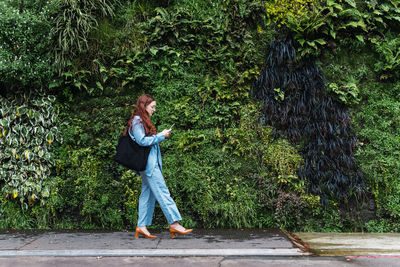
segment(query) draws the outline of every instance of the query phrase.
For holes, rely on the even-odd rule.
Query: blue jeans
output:
[[[182,220],[181,216],[175,203],[173,199],[171,198],[170,193],[167,187],[161,171],[157,163],[156,166],[151,177],[142,174],[142,183],[141,194],[139,198],[139,210],[138,227],[144,226],[152,224],[152,220],[156,199],[159,204],[167,220],[170,225],[175,222]]]

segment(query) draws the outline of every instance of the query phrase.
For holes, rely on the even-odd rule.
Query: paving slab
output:
[[[87,232],[71,233],[65,233],[52,232],[40,235],[37,239],[25,245],[20,249],[27,250],[65,250],[88,249],[125,249],[129,248],[142,249],[152,249],[157,247],[158,240],[144,239],[140,239],[140,243],[135,241],[132,233],[128,232],[85,233]]]
[[[83,257],[20,257],[16,258],[0,258],[0,267],[7,267],[53,267],[55,266],[60,267],[106,267],[114,266],[123,267],[131,267],[135,266],[142,267],[194,267],[192,266],[201,267],[218,267],[220,262],[225,258],[221,257],[158,257],[100,257],[95,258],[91,257],[87,258]]]
[[[234,249],[246,248],[250,249],[271,248],[294,248],[293,244],[289,241],[283,233],[279,231],[263,230],[253,230],[245,229],[247,230],[227,229],[222,230],[218,229],[198,229],[190,235],[179,237],[175,239],[170,238],[168,232],[163,233],[157,248],[169,248],[173,247],[178,248],[198,248],[207,249],[205,248]]]
[[[74,257],[111,256],[233,256],[299,256],[305,254],[291,243],[283,232],[276,230],[250,229],[195,229],[192,233],[172,239],[167,229],[150,231],[159,237],[155,239],[148,239],[142,238],[135,240],[133,231],[110,232],[103,231],[12,231],[0,232],[0,257],[42,256]]]
[[[339,255],[381,255],[396,256],[400,255],[400,233],[319,233],[311,232],[309,233],[295,233],[310,249],[314,253],[318,255],[328,255],[332,256]]]
[[[3,232],[3,234],[0,234],[0,250],[13,250],[18,249],[23,246],[33,241],[37,238],[36,235],[27,235],[24,233],[17,233],[19,232],[11,233]]]

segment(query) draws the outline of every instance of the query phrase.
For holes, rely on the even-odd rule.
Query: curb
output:
[[[93,250],[6,250],[0,251],[0,257],[34,257],[32,256],[41,257],[133,257],[137,256],[158,257],[168,257],[191,256],[308,256],[312,254],[306,253],[294,248],[295,249],[128,249],[100,250],[97,249]]]
[[[280,229],[282,233],[284,233],[289,240],[303,252],[310,253],[310,254],[314,254],[314,252],[312,250],[306,243],[293,233],[287,231],[283,229]]]

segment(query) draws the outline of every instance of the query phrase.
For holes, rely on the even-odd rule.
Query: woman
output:
[[[152,124],[150,118],[156,110],[156,101],[150,95],[144,94],[138,98],[134,112],[129,121],[128,127],[130,137],[141,146],[151,146],[145,171],[140,172],[142,179],[142,183],[141,194],[139,198],[139,216],[135,236],[136,240],[140,234],[147,238],[156,238],[157,236],[150,234],[146,227],[147,225],[151,225],[156,199],[159,204],[170,226],[169,230],[172,238],[175,238],[176,233],[183,235],[192,231],[194,229],[186,229],[177,222],[181,220],[181,216],[174,201],[171,197],[163,177],[162,170],[162,163],[159,143],[169,137],[171,133],[172,129],[166,129],[159,133],[156,132],[156,128]]]

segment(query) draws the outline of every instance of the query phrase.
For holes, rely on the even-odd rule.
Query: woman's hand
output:
[[[165,138],[168,138],[170,136],[172,129],[165,129],[160,133],[164,134]]]

